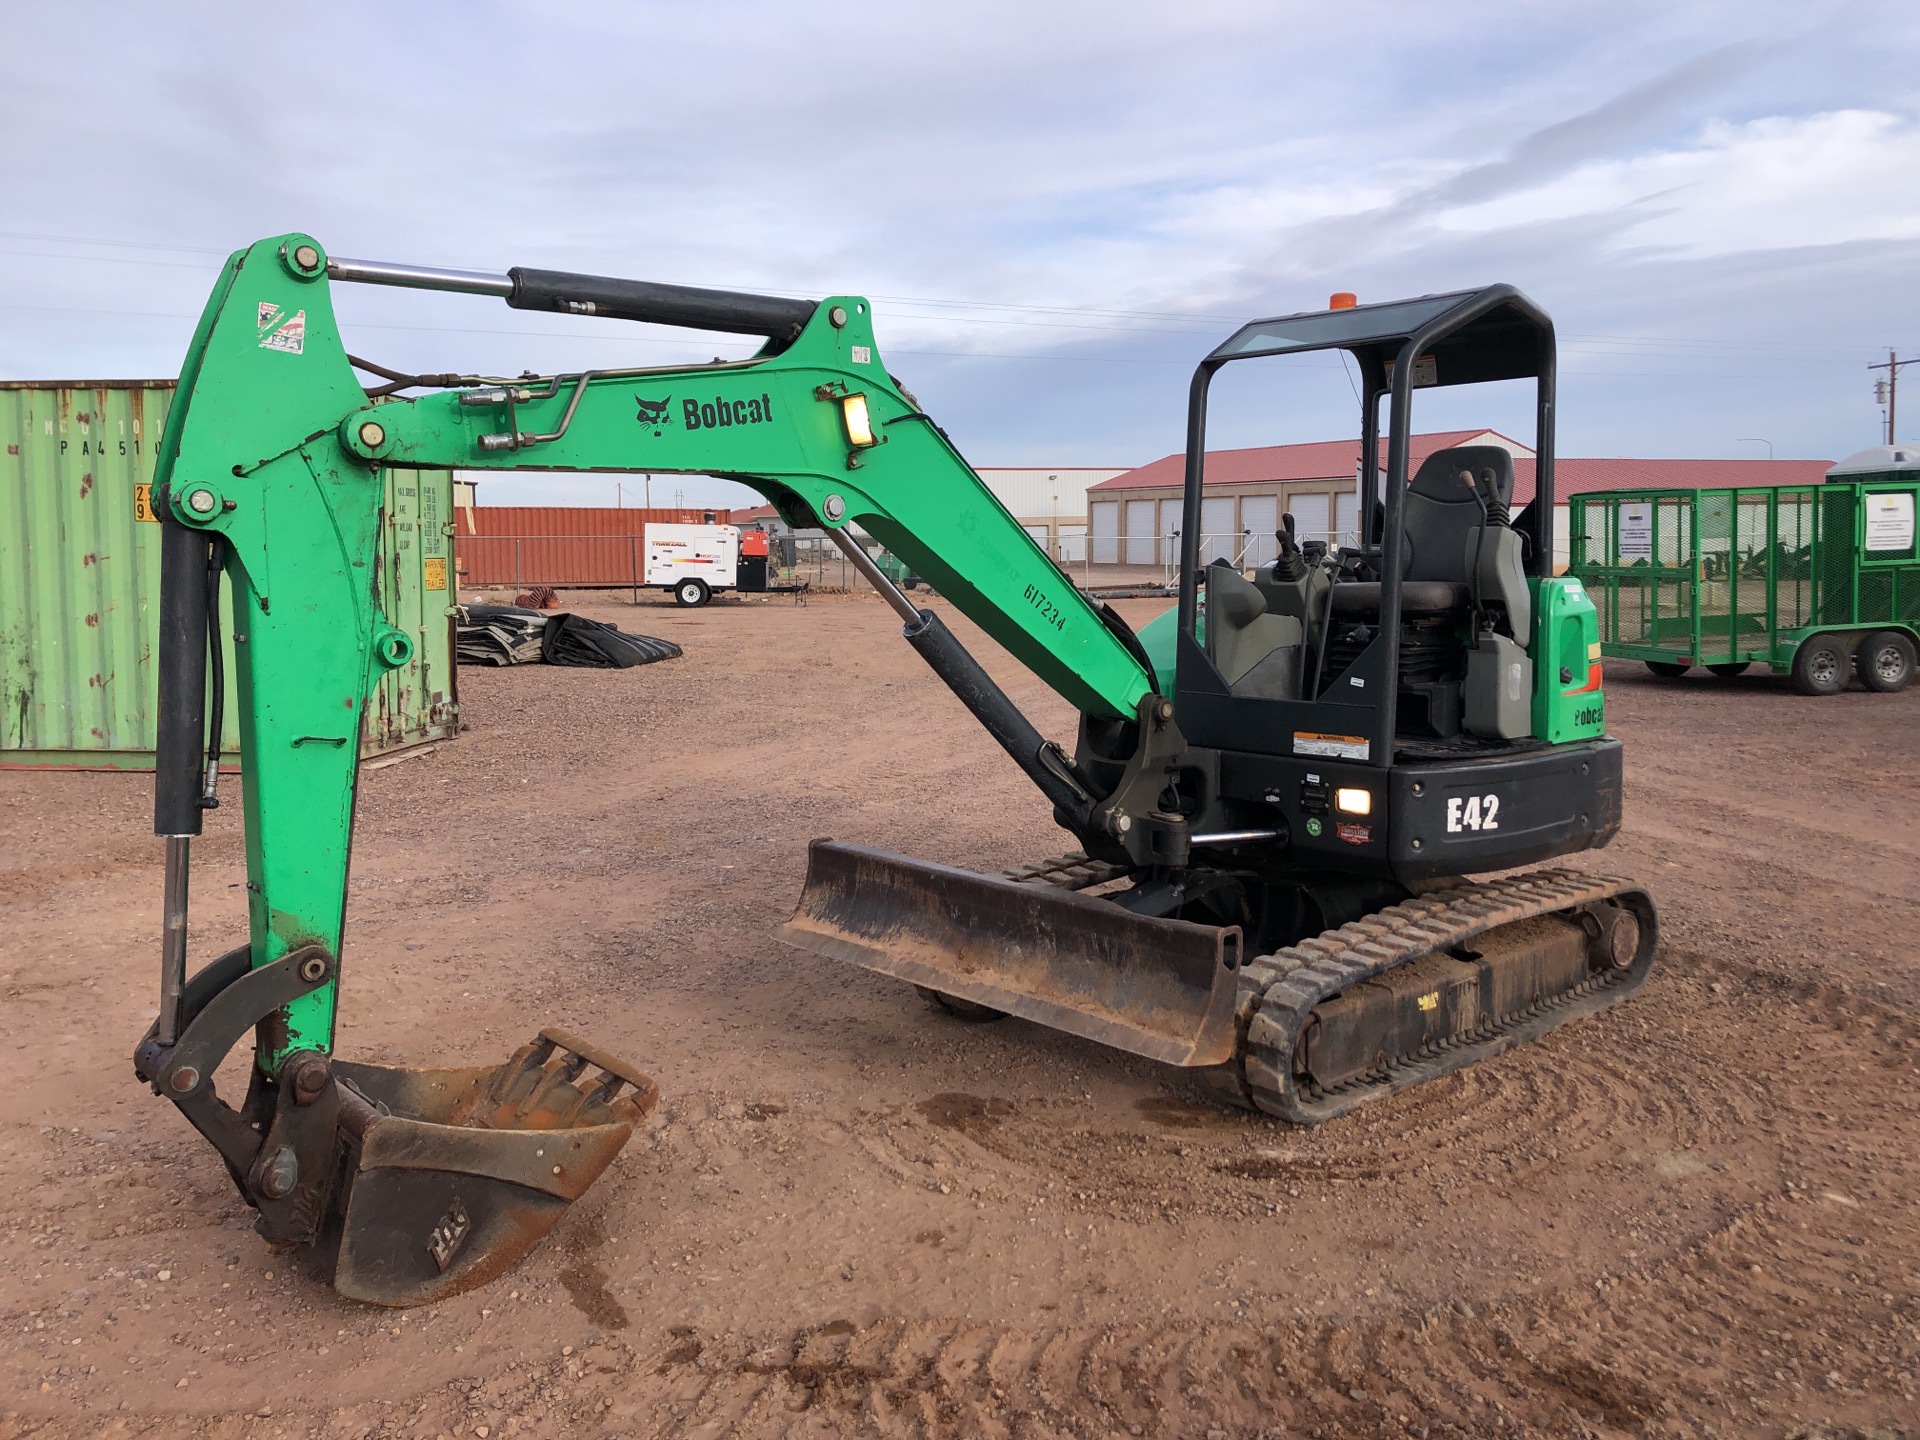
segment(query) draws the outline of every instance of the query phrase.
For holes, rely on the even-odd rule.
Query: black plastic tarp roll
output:
[[[625,668],[678,657],[683,653],[679,645],[659,638],[623,633],[613,626],[568,613],[549,615],[541,643],[542,658],[549,664],[598,668]]]
[[[550,617],[545,613],[517,606],[477,604],[462,607],[456,629],[456,662],[462,664],[482,664],[498,666],[539,662],[542,658],[542,643]]]
[[[615,627],[566,612],[544,612],[518,606],[475,604],[462,607],[457,630],[457,658],[459,663],[503,666],[538,662],[586,668],[626,668],[681,656],[679,645],[653,637],[623,633]]]

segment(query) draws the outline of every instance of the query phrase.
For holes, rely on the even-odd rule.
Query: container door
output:
[[[160,527],[149,502],[153,460],[174,389],[170,381],[111,386],[64,386],[19,382],[0,387],[0,767],[151,770],[155,745]],[[222,584],[225,672],[228,677],[221,748],[229,764],[237,761],[238,733],[231,634],[232,588]]]
[[[456,718],[450,625],[451,598],[448,524],[451,514],[451,472],[391,468],[385,472],[386,508],[377,566],[379,607],[389,623],[408,634],[414,645],[411,660],[381,677],[369,702],[362,737],[362,755],[376,755],[452,735]]]

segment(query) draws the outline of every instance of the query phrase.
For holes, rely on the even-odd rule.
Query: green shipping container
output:
[[[172,397],[173,381],[0,382],[0,696],[0,768],[152,769],[154,751],[160,531],[147,502],[154,455]],[[384,537],[378,567],[380,602],[391,622],[414,636],[415,658],[383,679],[366,711],[361,754],[370,757],[453,736],[458,720],[453,631],[452,472],[388,469]],[[229,681],[223,748],[237,764],[237,708]],[[231,596],[223,589],[223,617],[232,618]],[[235,674],[228,639],[226,674]]]

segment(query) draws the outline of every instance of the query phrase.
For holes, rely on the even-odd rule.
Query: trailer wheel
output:
[[[915,990],[926,1000],[950,1016],[969,1023],[986,1023],[1005,1018],[1007,1012],[944,994],[928,987],[914,985]]]
[[[1793,683],[1801,693],[1810,696],[1828,696],[1840,693],[1847,685],[1848,657],[1846,646],[1838,637],[1831,634],[1816,634],[1803,643],[1795,657],[1792,668]]]
[[[1645,662],[1649,671],[1658,677],[1670,679],[1683,677],[1691,667],[1685,662],[1651,661]]]
[[[677,582],[673,591],[676,602],[683,607],[696,607],[709,603],[710,591],[705,582],[697,578],[690,577]]]
[[[1710,664],[1707,668],[1715,677],[1726,678],[1734,678],[1743,674],[1750,668],[1750,662],[1743,662],[1716,664]]]
[[[1916,651],[1913,641],[1901,631],[1888,630],[1870,634],[1859,646],[1855,656],[1856,670],[1861,682],[1870,690],[1883,693],[1896,693],[1904,689],[1912,680],[1916,664]]]

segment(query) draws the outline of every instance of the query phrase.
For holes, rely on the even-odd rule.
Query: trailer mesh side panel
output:
[[[1819,496],[1814,565],[1816,592],[1812,623],[1823,625],[1846,624],[1853,618],[1855,559],[1841,537],[1850,538],[1853,533],[1855,497],[1851,490],[1838,489]]]
[[[1571,496],[1570,568],[1585,583],[1598,609],[1603,646],[1609,655],[1710,665],[1753,660],[1784,666],[1809,629],[1854,630],[1891,623],[1920,628],[1920,556],[1913,548],[1889,553],[1862,549],[1867,497],[1878,491],[1914,491],[1910,484],[1889,480],[1783,489],[1768,487],[1688,491],[1620,491]]]

